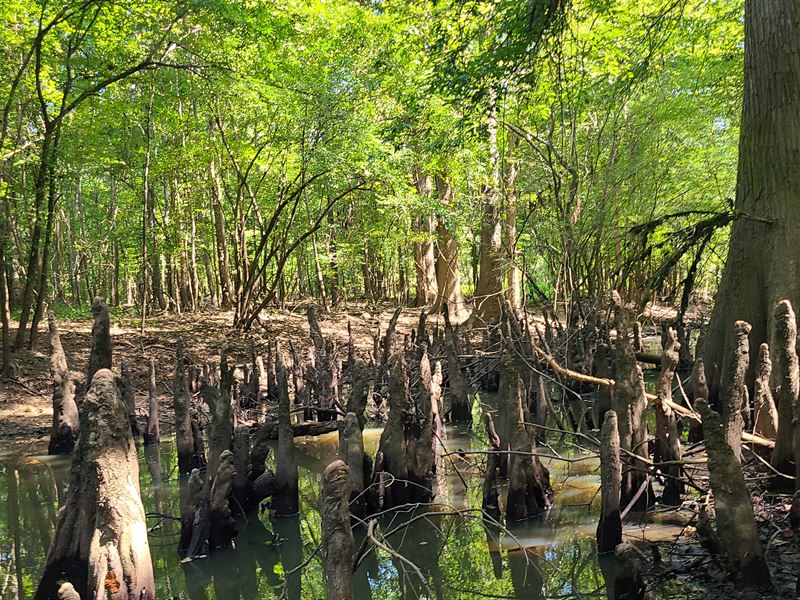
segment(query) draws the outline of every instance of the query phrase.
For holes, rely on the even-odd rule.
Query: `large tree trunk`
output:
[[[738,176],[735,206],[739,218],[733,224],[728,257],[702,352],[709,378],[712,403],[717,397],[720,384],[712,365],[720,365],[735,341],[733,324],[737,319],[751,323],[750,343],[754,348],[767,341],[773,322],[772,306],[785,297],[796,307],[800,301],[800,203],[796,200],[800,192],[800,170],[797,163],[800,152],[800,0],[747,0],[745,12],[745,91],[740,136]],[[752,361],[747,378],[748,386],[752,389],[756,365]]]
[[[468,311],[461,287],[461,278],[459,266],[459,249],[457,241],[440,216],[436,224],[438,254],[436,264],[437,295],[433,308],[433,312],[442,312],[446,306],[451,317],[456,321],[462,321],[467,315]],[[451,204],[453,197],[453,190],[448,180],[437,176],[435,180],[438,198],[443,205]]]
[[[46,600],[58,597],[58,591],[63,582],[69,582],[82,598],[116,598],[122,600],[155,600],[155,587],[144,512],[140,496],[138,459],[125,408],[118,395],[114,374],[110,370],[101,369],[94,376],[91,387],[82,404],[81,435],[74,457],[67,500],[59,516],[54,539],[47,556],[44,573],[35,596],[37,600]]]
[[[496,107],[493,102],[487,124],[487,131],[489,139],[489,151],[491,166],[490,180],[485,186],[483,191],[479,273],[475,291],[475,307],[470,319],[482,324],[499,321],[503,299],[502,236],[502,225],[500,213],[500,174],[499,155],[497,145],[497,120]]]
[[[438,287],[433,237],[435,226],[435,217],[430,213],[424,216],[415,218],[415,228],[420,240],[413,242],[413,253],[416,277],[416,294],[415,305],[419,307],[429,306],[435,303],[438,295]],[[433,179],[428,175],[423,176],[417,167],[414,174],[417,190],[423,198],[429,199],[433,190]]]

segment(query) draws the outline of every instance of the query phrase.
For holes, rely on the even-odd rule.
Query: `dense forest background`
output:
[[[125,3],[102,0],[8,0],[0,11],[0,94],[2,121],[0,132],[0,295],[6,369],[11,349],[34,345],[45,307],[87,307],[95,295],[142,316],[217,307],[233,309],[235,325],[250,329],[264,307],[293,306],[312,296],[327,309],[355,299],[447,307],[460,318],[491,320],[503,295],[515,303],[537,303],[574,322],[585,320],[616,289],[636,305],[655,298],[687,308],[693,292],[702,297],[714,288],[724,262],[735,187],[743,65],[743,5],[736,0],[577,0],[566,10],[560,0],[440,1],[148,1]]]

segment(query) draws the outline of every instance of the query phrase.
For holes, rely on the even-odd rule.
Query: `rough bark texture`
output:
[[[800,189],[800,170],[796,166],[800,152],[800,6],[796,0],[747,0],[745,4],[745,44],[744,99],[740,132],[738,176],[734,209],[739,216],[732,226],[728,256],[702,352],[707,368],[727,354],[734,343],[733,324],[738,318],[752,324],[751,343],[755,346],[767,341],[773,318],[771,307],[784,297],[796,305],[800,300],[800,204],[797,200]],[[755,369],[750,368],[747,385],[752,385]],[[712,380],[712,402],[716,396]]]
[[[622,542],[622,524],[620,514],[620,495],[622,479],[622,468],[620,454],[620,440],[618,431],[617,414],[611,410],[606,412],[601,432],[600,458],[601,462],[601,512],[596,534],[598,553],[604,553],[613,552],[617,545]]]
[[[156,383],[156,372],[155,359],[151,359],[150,364],[149,389],[149,408],[147,424],[144,434],[144,446],[158,445],[160,442],[160,431],[159,416],[158,395]]]
[[[471,422],[472,418],[470,408],[467,381],[459,359],[458,345],[458,335],[450,320],[448,312],[444,311],[445,327],[445,347],[449,382],[450,412],[451,422]]]
[[[466,302],[461,287],[461,278],[459,266],[459,249],[457,241],[441,217],[438,217],[436,227],[438,255],[436,265],[436,275],[438,292],[433,308],[435,312],[444,311],[445,306],[454,320],[461,321],[467,316],[468,312]],[[450,205],[453,200],[453,191],[449,181],[437,176],[436,181],[437,194],[442,205]]]
[[[276,516],[280,517],[296,515],[299,511],[298,469],[294,454],[293,433],[290,417],[290,405],[287,370],[282,357],[278,355],[277,379],[278,405],[278,446],[276,458],[276,489],[274,493],[271,506]]]
[[[777,435],[778,421],[778,415],[770,386],[770,380],[772,369],[772,365],[769,354],[769,347],[767,343],[762,343],[759,350],[754,389],[754,433],[768,439],[775,440]]]
[[[345,462],[349,468],[348,473],[348,500],[351,504],[351,511],[358,517],[364,517],[366,505],[366,499],[363,493],[365,488],[364,453],[362,431],[359,425],[358,418],[354,412],[348,412],[344,421],[344,427],[340,432],[340,456]]]
[[[684,487],[679,478],[681,474],[680,464],[661,464],[665,463],[675,463],[681,460],[681,448],[676,416],[670,405],[672,404],[672,386],[674,375],[680,359],[679,349],[680,345],[677,340],[677,332],[671,328],[667,331],[667,339],[664,349],[661,373],[658,384],[657,396],[654,403],[656,416],[656,444],[655,461],[666,478],[660,503],[671,506],[680,505]]]
[[[502,386],[507,395],[506,406],[509,410],[509,439],[512,452],[509,458],[509,486],[506,504],[506,516],[509,521],[521,521],[541,514],[551,505],[550,494],[549,472],[539,461],[534,443],[532,428],[524,424],[530,420],[526,418],[524,385],[510,357],[505,356],[501,377],[509,383]]]
[[[119,397],[113,373],[103,368],[94,374],[91,386],[82,404],[81,429],[83,433],[76,448],[70,477],[69,492],[57,522],[55,535],[46,559],[44,572],[35,597],[39,600],[55,599],[62,581],[68,581],[82,598],[110,598],[122,600],[154,600],[155,587],[149,549],[144,510],[140,499],[138,459],[125,408]]]
[[[135,391],[130,373],[128,369],[127,364],[123,361],[120,368],[121,372],[118,382],[122,399],[126,409],[132,433],[135,438],[139,436],[140,432],[136,414],[135,403]]]
[[[413,253],[416,277],[416,294],[415,305],[419,307],[432,305],[436,300],[438,289],[433,236],[434,230],[435,218],[432,213],[415,219],[415,228],[420,240],[413,243]],[[428,199],[431,195],[433,190],[433,181],[429,175],[423,175],[417,167],[414,174],[416,186],[421,196]]]
[[[795,407],[800,389],[800,372],[796,347],[797,333],[795,314],[789,301],[783,300],[775,307],[775,341],[773,345],[778,369],[778,428],[775,447],[771,459],[772,466],[782,473],[789,475],[793,473],[791,462],[794,458],[795,414]]]
[[[744,422],[742,413],[745,408],[745,400],[747,393],[745,379],[749,363],[749,342],[748,338],[751,328],[747,322],[737,321],[734,325],[734,343],[732,343],[723,368],[721,385],[722,403],[722,416],[725,423],[727,441],[738,461],[742,460],[741,440]]]
[[[92,332],[92,344],[87,372],[86,385],[90,386],[93,375],[100,369],[111,369],[112,365],[112,343],[110,333],[110,319],[107,306],[100,297],[95,297],[92,306],[92,310],[94,321]]]
[[[323,474],[322,535],[322,550],[327,600],[349,600],[354,597],[352,580],[355,555],[354,540],[350,525],[350,515],[348,505],[349,495],[349,468],[342,460],[336,460],[327,466]]]
[[[78,409],[75,399],[75,386],[72,380],[53,312],[48,312],[48,321],[51,349],[50,370],[53,381],[52,385],[53,393],[52,397],[53,405],[53,423],[48,450],[48,454],[68,454],[73,451],[80,429]]]
[[[726,429],[719,414],[709,408],[706,402],[698,401],[696,405],[701,414],[708,456],[708,466],[710,474],[710,486],[714,496],[717,532],[728,555],[732,575],[741,587],[755,589],[768,589],[772,587],[769,570],[765,561],[753,512],[752,502],[740,465],[726,439]]]
[[[651,487],[645,483],[648,454],[647,445],[647,425],[645,417],[646,401],[645,388],[642,371],[637,362],[631,344],[623,310],[618,294],[614,291],[615,309],[614,319],[617,335],[615,346],[615,383],[612,402],[612,406],[618,417],[620,440],[622,450],[632,452],[645,460],[639,461],[634,458],[623,476],[621,501],[626,507],[643,485],[647,486],[645,493],[641,494],[633,507],[638,510],[644,510],[654,499]]]
[[[177,448],[179,474],[184,475],[191,473],[192,469],[200,468],[195,453],[195,447],[190,410],[190,398],[186,387],[185,374],[185,363],[183,341],[179,339],[176,345],[176,365],[173,384],[173,407],[175,418],[176,450]]]

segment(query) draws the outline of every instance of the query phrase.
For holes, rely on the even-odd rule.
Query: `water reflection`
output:
[[[605,596],[604,573],[593,549],[596,520],[597,462],[562,463],[548,462],[556,492],[554,507],[544,519],[507,529],[498,523],[484,520],[480,512],[480,477],[484,455],[459,455],[455,450],[485,447],[469,436],[450,429],[445,445],[453,453],[445,458],[446,474],[438,478],[437,501],[441,503],[434,511],[406,510],[381,517],[374,526],[374,534],[386,548],[377,551],[367,538],[366,526],[357,527],[354,532],[359,556],[353,583],[358,599],[400,598],[407,600],[420,598],[453,599],[486,597],[523,598]],[[271,520],[268,512],[252,512],[239,521],[240,532],[232,548],[214,552],[208,559],[181,562],[178,556],[180,502],[174,446],[169,442],[140,451],[140,474],[159,597],[207,600],[315,599],[325,597],[320,554],[315,552],[320,540],[319,493],[321,471],[336,454],[336,439],[333,435],[299,442],[301,516]],[[23,459],[6,457],[0,461],[0,578],[2,599],[31,598],[36,587],[70,469],[69,459],[38,456]],[[367,451],[374,452],[379,432],[367,429],[365,436]],[[666,524],[656,526],[660,535],[671,535]]]

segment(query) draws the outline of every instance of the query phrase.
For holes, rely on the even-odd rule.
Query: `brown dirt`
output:
[[[166,315],[149,319],[143,336],[140,332],[138,318],[111,315],[111,333],[114,345],[114,365],[117,372],[123,360],[127,363],[135,386],[137,413],[146,414],[149,360],[155,358],[157,367],[157,383],[160,395],[162,431],[172,429],[171,399],[175,346],[178,337],[183,337],[188,356],[200,363],[217,358],[221,348],[227,345],[229,358],[239,364],[250,361],[251,342],[258,348],[264,348],[268,339],[293,342],[300,350],[311,346],[305,308],[294,311],[274,311],[264,314],[249,335],[232,328],[232,313],[220,311],[181,315]],[[52,420],[48,336],[43,327],[36,349],[15,354],[12,358],[12,380],[0,384],[0,450],[16,453],[40,452],[45,450]],[[370,307],[355,305],[347,309],[324,313],[318,310],[318,320],[324,335],[332,337],[340,347],[347,343],[347,322],[351,321],[357,352],[365,357],[371,353],[378,324],[384,333],[394,309],[388,306]],[[75,378],[81,379],[88,360],[91,343],[91,321],[59,320],[58,325],[69,366]],[[407,334],[416,327],[420,309],[403,309],[398,324],[398,333]],[[434,323],[442,317],[432,316],[429,322]]]

